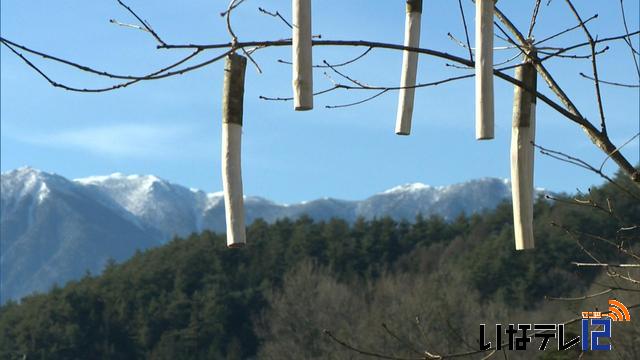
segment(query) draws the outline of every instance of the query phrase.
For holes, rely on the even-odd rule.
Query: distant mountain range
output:
[[[207,229],[219,232],[225,231],[223,193],[208,193],[174,184],[151,175],[130,175],[116,174],[69,180],[61,176],[26,167],[1,174],[0,229],[0,304],[12,298],[17,299],[34,291],[46,291],[55,283],[62,284],[69,280],[79,278],[88,271],[99,274],[109,257],[119,261],[125,260],[136,251],[163,244],[175,235],[182,236]],[[510,184],[508,180],[485,178],[459,184],[435,187],[419,183],[398,186],[360,201],[349,201],[327,198],[285,206],[259,197],[246,197],[245,210],[248,225],[259,217],[270,223],[284,217],[297,218],[305,214],[318,221],[337,217],[353,223],[359,216],[366,219],[389,216],[395,219],[414,220],[417,214],[427,216],[435,214],[451,220],[461,213],[471,214],[486,209],[491,209],[510,196]]]

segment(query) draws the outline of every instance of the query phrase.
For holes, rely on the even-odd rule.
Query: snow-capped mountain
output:
[[[470,214],[478,212],[484,209],[491,209],[511,195],[510,182],[506,180],[493,178],[485,178],[454,185],[435,187],[419,183],[401,185],[375,195],[357,204],[356,215],[366,218],[380,217],[388,215],[395,219],[403,219],[412,220],[419,213],[425,216],[438,215],[450,220],[462,213]]]
[[[1,174],[0,229],[0,304],[9,299],[17,299],[34,291],[45,291],[55,283],[61,284],[69,280],[79,278],[88,270],[98,274],[109,257],[121,262],[137,250],[159,245],[176,235],[182,236],[208,229],[220,232],[225,230],[222,193],[207,193],[177,185],[151,175],[125,175],[118,173],[106,176],[97,176],[73,180],[30,168],[21,168]],[[259,197],[246,197],[245,202],[246,219],[249,224],[260,217],[269,223],[283,217],[296,218],[306,214],[316,220],[327,220],[333,217],[341,218],[351,222],[360,217],[368,219],[385,216],[412,221],[419,212],[425,216],[436,214],[450,220],[463,212],[468,214],[491,208],[510,196],[510,184],[506,180],[486,178],[449,186],[435,187],[418,183],[398,186],[361,201],[349,201],[327,198],[295,204],[281,205]]]
[[[158,231],[143,224],[108,198],[104,197],[77,183],[58,176],[27,168],[1,174],[0,216],[0,302],[17,298],[37,290],[46,290],[56,283],[62,283],[82,276],[87,269],[95,273],[103,267],[108,258],[123,260],[131,256],[136,249],[159,245],[163,235]]]
[[[158,230],[165,234],[186,235],[194,231],[201,231],[203,227],[203,216],[206,211],[220,203],[222,199],[222,193],[208,194],[201,191],[189,189],[168,182],[151,175],[146,176],[134,175],[126,176],[118,172],[109,176],[99,176],[77,179],[74,182],[90,189],[110,199],[131,214],[141,222]]]

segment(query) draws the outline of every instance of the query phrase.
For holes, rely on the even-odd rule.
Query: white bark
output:
[[[226,58],[222,105],[223,114],[222,125],[221,157],[223,186],[226,222],[227,247],[241,247],[245,245],[246,241],[243,200],[243,191],[241,169],[241,143],[243,116],[244,81],[246,66],[246,58],[236,54],[231,54]]]
[[[475,109],[476,125],[476,139],[481,140],[490,139],[494,139],[494,100],[493,77],[493,24],[494,0],[476,0],[475,46],[475,95],[476,105]]]
[[[227,247],[240,247],[245,245],[246,241],[243,200],[243,188],[241,172],[241,142],[242,126],[234,123],[223,123],[222,132],[222,163],[223,185],[225,207],[226,221]]]
[[[534,159],[535,123],[536,97],[519,86],[515,86],[511,146],[511,178],[515,245],[517,250],[530,249],[534,248],[533,221],[534,187]],[[515,78],[521,81],[534,90],[536,86],[536,72],[531,64],[516,68]]]
[[[313,84],[312,61],[312,43],[311,20],[311,0],[292,0],[292,23],[293,27],[292,32],[292,47],[293,77],[294,109],[298,111],[305,110],[309,110],[313,108]]]
[[[413,112],[415,88],[400,89],[399,94],[395,133],[399,135],[409,135],[411,130],[412,114]],[[420,44],[421,11],[406,11],[404,46],[418,48]],[[403,60],[400,87],[410,87],[415,86],[417,73],[418,56],[418,52],[403,51]]]

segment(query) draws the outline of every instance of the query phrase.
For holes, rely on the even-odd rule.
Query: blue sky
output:
[[[276,61],[290,58],[289,47],[263,49],[254,56],[265,72],[259,75],[252,66],[247,69],[244,122],[243,165],[245,193],[289,203],[326,196],[356,200],[402,183],[413,182],[442,185],[483,177],[509,177],[509,150],[513,86],[496,78],[496,140],[479,142],[474,139],[474,91],[473,78],[417,90],[412,135],[404,138],[394,134],[397,94],[391,92],[363,105],[341,109],[327,109],[323,106],[353,102],[373,94],[359,91],[339,92],[316,97],[313,112],[294,112],[290,102],[265,102],[257,96],[291,96],[291,68]],[[210,191],[220,191],[220,101],[222,85],[222,62],[180,77],[144,83],[110,93],[80,94],[53,88],[2,46],[1,55],[1,170],[5,171],[27,165],[71,178],[114,173],[153,174],[184,185]],[[166,65],[184,55],[184,51],[157,50],[150,35],[108,23],[111,18],[130,23],[136,22],[114,1],[46,0],[1,1],[1,35],[36,49],[101,69],[122,73],[141,74]],[[347,39],[403,43],[404,9],[403,1],[315,1],[313,31],[326,39]],[[168,43],[217,43],[229,40],[221,13],[227,1],[131,1],[127,3],[139,12]],[[598,165],[604,158],[578,127],[540,102],[538,106],[537,143],[575,155]],[[465,57],[466,51],[447,38],[447,31],[465,39],[456,1],[428,1],[424,6],[421,46]],[[289,38],[291,33],[282,23],[258,12],[258,6],[290,16],[290,1],[247,0],[233,15],[234,27],[241,41]],[[639,131],[638,91],[602,85],[611,138],[618,146]],[[587,118],[598,118],[592,83],[578,76],[578,72],[590,73],[590,61],[551,60],[547,66]],[[558,191],[572,191],[602,182],[597,176],[537,154],[535,185]],[[401,52],[376,50],[344,71],[366,83],[395,86],[399,83]],[[598,12],[600,16],[588,24],[595,36],[604,37],[623,33],[618,1],[575,1],[585,18]],[[621,40],[599,59],[601,79],[638,83],[629,51]],[[534,35],[539,39],[577,23],[562,0],[542,7]],[[97,86],[111,83],[34,58],[54,78],[74,85]],[[420,56],[418,81],[432,81],[467,72],[445,66],[444,60]],[[520,28],[526,28],[534,1],[499,1],[499,6]],[[365,49],[340,47],[315,47],[314,61],[341,62],[357,55]],[[547,44],[560,46],[585,41],[581,31],[574,31]],[[630,29],[638,30],[638,1],[625,1]],[[638,139],[622,150],[632,163],[639,163]],[[332,86],[322,71],[315,71],[315,90]],[[474,4],[464,0],[467,21],[473,24]],[[513,52],[496,52],[496,62],[509,58]],[[539,90],[551,94],[540,78]],[[605,170],[612,172],[617,168],[610,164]],[[574,52],[586,55],[587,47]]]

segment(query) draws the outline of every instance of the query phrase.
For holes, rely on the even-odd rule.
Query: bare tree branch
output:
[[[539,149],[541,154],[546,155],[561,161],[569,163],[593,172],[597,174],[607,181],[634,198],[640,200],[640,197],[616,182],[607,175],[600,169],[596,168],[583,160],[573,156],[566,154],[562,152],[549,149],[543,147],[539,145],[534,143],[533,146]],[[614,150],[610,154],[614,157]]]
[[[386,323],[382,323],[382,325],[381,325],[388,334],[400,343],[400,344],[405,346],[413,352],[419,355],[423,356],[424,352],[418,350],[408,341],[402,338],[390,329]]]
[[[275,12],[270,12],[261,7],[257,8],[260,12],[270,16],[278,18],[283,22],[291,29],[294,27],[277,11],[274,13]]]
[[[142,77],[136,77],[130,76],[125,78],[134,79],[129,81],[120,83],[112,86],[99,88],[80,88],[67,85],[54,81],[39,68],[30,61],[22,54],[16,50],[7,42],[3,41],[3,44],[8,48],[29,66],[39,74],[53,86],[70,91],[92,93],[106,92],[126,87],[142,81],[161,79],[177,75],[181,75],[211,64],[227,56],[231,50],[213,58],[192,66],[186,67],[182,69],[173,71],[167,71],[177,67],[188,61],[197,55],[201,51],[197,50],[175,63]],[[116,78],[121,78],[103,73],[104,76]]]
[[[607,81],[599,79],[598,78],[599,83],[611,85],[616,86],[631,88],[640,88],[640,84],[626,84],[618,82]],[[578,74],[584,78],[594,81],[596,81],[596,79],[581,72]]]
[[[118,4],[125,8],[131,15],[133,15],[144,28],[149,33],[154,37],[159,44],[161,46],[167,45],[151,27],[147,22],[143,20],[128,6],[123,2],[121,0],[117,0]]]
[[[467,46],[467,48],[469,52],[469,59],[470,61],[474,61],[473,55],[471,50],[470,39],[468,31],[468,27],[466,21],[464,11],[463,9],[461,0],[458,0],[459,8],[463,24]]]
[[[546,300],[553,301],[578,301],[585,300],[591,298],[600,296],[605,295],[612,292],[615,288],[609,288],[600,292],[588,295],[577,297],[567,298],[569,297],[545,297]]]
[[[555,38],[571,31],[581,27],[582,25],[587,23],[592,20],[598,18],[598,14],[596,14],[587,19],[583,21],[585,22],[580,22],[579,24],[572,27],[566,29],[557,33],[542,39],[534,43],[534,45],[538,48],[540,48],[539,45],[547,41]]]
[[[534,53],[527,53],[527,56],[532,57],[532,61],[537,71],[545,81],[549,87],[557,96],[571,114],[575,116],[574,121],[579,124],[594,144],[608,154],[616,153],[611,157],[631,178],[640,187],[640,172],[633,167],[624,156],[619,156],[621,152],[615,152],[616,147],[611,142],[606,132],[606,125],[604,122],[604,115],[601,111],[601,130],[596,129],[579,111],[567,95],[544,66],[540,60]],[[516,38],[519,43],[523,45],[528,43],[522,34],[504,14],[496,7],[494,12],[498,18]],[[590,40],[586,43],[591,47],[593,55],[597,41]],[[584,23],[578,15],[579,21],[584,28]],[[599,94],[599,86],[597,91]]]
[[[531,18],[529,29],[528,33],[527,38],[531,39],[536,22],[538,14],[541,1],[542,0],[536,0]]]
[[[592,56],[591,59],[594,82],[598,107],[599,112],[601,120],[601,130],[602,134],[606,136],[607,131],[604,111],[603,107],[602,94],[601,96],[599,77],[597,68],[597,64],[595,44],[594,40],[579,14],[575,8],[571,0],[565,0],[569,6],[572,12],[579,22],[589,42],[590,47]]]
[[[640,55],[640,54],[633,46],[629,36],[625,38],[625,42],[628,46],[630,50],[631,54],[636,70],[638,76],[638,80],[640,83],[640,66],[636,57],[636,55]],[[624,28],[626,33],[629,34],[629,29],[627,24],[624,4],[624,0],[620,0],[621,17],[622,17]]]
[[[388,92],[391,89],[385,89],[371,96],[366,98],[359,101],[338,105],[326,105],[325,108],[330,109],[342,108],[354,106],[362,104],[372,100]]]
[[[601,118],[600,131],[583,116],[564,90],[555,80],[543,64],[545,60],[560,56],[572,50],[585,46],[590,46],[592,54],[591,59],[594,64],[594,82],[599,83],[595,61],[595,55],[604,51],[596,52],[595,44],[618,40],[623,40],[628,43],[630,38],[639,34],[639,30],[631,33],[626,26],[625,34],[601,39],[594,39],[589,35],[589,41],[560,48],[556,51],[539,58],[531,51],[534,47],[497,7],[495,13],[499,21],[506,26],[506,30],[497,25],[506,35],[505,40],[529,56],[538,72],[562,104],[557,103],[541,93],[535,93],[539,99],[570,120],[581,126],[591,141],[606,154],[640,187],[640,173],[618,150],[607,136],[603,105],[599,106]],[[230,13],[245,0],[232,0],[227,10],[221,14],[226,17],[228,28],[232,41],[228,43],[199,45],[195,44],[167,44],[158,35],[142,18],[120,0],[119,4],[132,14],[146,31],[153,35],[158,43],[157,49],[181,49],[188,48],[201,51],[226,47],[230,53],[240,48],[254,63],[258,71],[262,71],[252,56],[253,52],[267,47],[290,46],[292,40],[258,41],[240,42],[231,28]],[[52,85],[74,91],[90,92],[107,91],[127,86],[142,80],[153,80],[181,74],[200,68],[220,59],[216,57],[195,65],[171,71],[154,72],[143,77],[125,76],[98,71],[88,67],[41,53],[32,53],[97,75],[122,79],[131,81],[99,89],[84,89],[61,84],[53,80],[24,56],[16,53],[27,65],[35,70]],[[313,46],[344,46],[367,47],[367,53],[374,48],[416,52],[444,59],[470,68],[475,65],[473,61],[436,50],[406,47],[401,45],[367,41],[335,40],[313,40]],[[386,89],[393,91],[394,87],[348,86],[338,84],[332,88],[321,91],[325,93],[339,89],[357,89],[376,90],[379,97]],[[519,81],[501,71],[514,67],[509,66],[501,69],[494,69],[494,75],[514,84],[526,88]],[[568,29],[542,40],[538,44],[579,27],[583,28],[588,33],[585,24],[594,17],[584,20],[575,12],[579,25]],[[535,4],[530,27],[532,31],[539,9],[539,4]],[[460,76],[420,86],[428,86],[467,77]],[[5,46],[12,46],[8,39],[0,38]],[[602,100],[598,84],[597,97]],[[506,31],[512,33],[515,39],[508,35]],[[470,48],[468,40],[465,47]],[[17,52],[14,45],[12,51]]]
[[[352,345],[347,342],[336,337],[333,333],[326,329],[322,332],[334,341],[344,347],[348,349],[363,355],[384,359],[397,360],[424,360],[425,358],[424,356],[417,358],[413,358],[397,357],[365,350],[359,348]]]
[[[592,54],[582,55],[573,54],[569,55],[559,54],[555,54],[555,53],[543,50],[538,50],[538,53],[541,54],[548,55],[552,57],[564,58],[569,59],[590,59],[594,56]],[[600,50],[596,51],[596,55],[602,54],[608,51],[611,48],[608,46],[606,46]]]
[[[356,57],[338,64],[332,64],[331,66],[323,65],[313,65],[314,68],[327,68],[331,67],[333,68],[342,67],[353,63],[359,60],[368,54],[374,48],[370,47],[369,47],[361,54],[357,56]],[[292,62],[283,60],[278,58],[278,62],[283,64],[292,65]]]
[[[597,263],[590,263],[572,262],[573,265],[580,267],[610,267],[631,268],[640,268],[640,264],[619,264]]]

